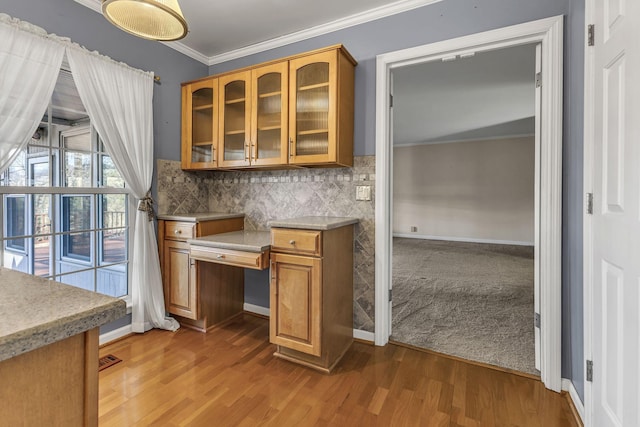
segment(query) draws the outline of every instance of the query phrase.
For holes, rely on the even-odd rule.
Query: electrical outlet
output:
[[[417,232],[417,226],[411,226],[410,229],[411,232]]]
[[[371,186],[356,186],[356,200],[359,201],[370,201],[371,199]]]

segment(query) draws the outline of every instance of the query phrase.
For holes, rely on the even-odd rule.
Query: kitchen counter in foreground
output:
[[[125,302],[121,300],[8,269],[0,268],[0,377],[2,381],[0,388],[0,413],[2,417],[1,425],[31,425],[98,426],[98,346],[99,326],[124,316],[126,312]]]
[[[126,305],[124,301],[104,295],[88,291],[39,277],[22,273],[4,268],[0,268],[0,361],[4,360],[86,331],[123,317],[126,313]]]

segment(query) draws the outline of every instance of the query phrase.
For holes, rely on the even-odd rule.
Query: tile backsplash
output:
[[[270,220],[312,215],[319,216],[347,216],[360,218],[360,222],[355,229],[354,278],[354,328],[372,332],[374,327],[374,257],[375,237],[374,208],[375,180],[375,156],[355,156],[353,168],[300,169],[268,171],[208,172],[183,172],[178,161],[158,160],[158,214],[173,214],[207,212],[245,212],[245,229],[250,230],[267,229]],[[372,201],[356,201],[356,186],[371,186]]]

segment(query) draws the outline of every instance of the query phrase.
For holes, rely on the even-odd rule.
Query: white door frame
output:
[[[541,137],[539,175],[540,200],[539,207],[539,237],[540,247],[535,256],[539,259],[539,270],[534,273],[539,282],[541,313],[541,379],[547,388],[559,392],[561,388],[561,299],[562,195],[563,40],[563,15],[526,23],[421,46],[377,55],[376,93],[376,147],[375,256],[375,345],[384,345],[388,342],[390,329],[389,289],[392,282],[391,271],[391,199],[392,153],[390,142],[389,98],[391,71],[395,68],[429,61],[440,60],[445,57],[526,44],[542,43],[542,64]]]

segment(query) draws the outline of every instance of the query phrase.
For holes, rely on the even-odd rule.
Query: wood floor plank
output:
[[[466,363],[462,361],[394,345],[379,347],[355,342],[331,376],[273,357],[275,347],[268,342],[268,320],[245,314],[225,326],[205,334],[185,329],[174,332],[153,330],[143,335],[135,335],[101,348],[100,354],[114,354],[124,361],[99,372],[100,401],[99,406],[100,426],[283,426],[408,426],[447,427],[462,426],[577,427],[565,397],[545,389],[539,381]]]

